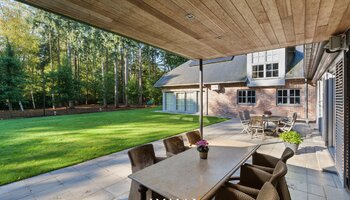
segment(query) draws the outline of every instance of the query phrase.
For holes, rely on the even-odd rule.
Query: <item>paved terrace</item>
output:
[[[10,200],[26,199],[30,200],[71,199],[91,199],[96,200],[127,199],[131,181],[126,177],[131,173],[131,169],[126,150],[76,165],[47,173],[0,187],[0,200]],[[343,189],[340,183],[338,176],[334,174],[322,172],[321,168],[332,168],[333,162],[328,151],[321,140],[317,132],[307,125],[298,123],[296,129],[303,133],[307,138],[301,146],[298,154],[288,161],[288,168],[287,181],[293,199],[300,200],[306,199],[311,200],[334,199],[339,200],[346,199],[350,199],[350,194]],[[249,135],[240,134],[242,128],[238,120],[234,119],[228,121],[210,126],[204,128],[205,138],[208,139],[211,145],[225,145],[244,146],[248,143],[269,143],[279,141],[275,138],[269,138],[263,141],[257,138],[251,139]],[[258,151],[280,157],[284,149],[283,143],[275,143],[262,146]],[[165,156],[165,152],[162,141],[153,142],[157,156]]]

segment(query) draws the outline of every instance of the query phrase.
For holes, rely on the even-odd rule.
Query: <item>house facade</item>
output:
[[[204,82],[204,114],[216,116],[237,117],[239,111],[248,110],[254,114],[261,114],[265,111],[269,110],[275,115],[291,116],[294,112],[298,112],[298,119],[303,118],[311,121],[316,120],[316,85],[306,80],[304,74],[304,50],[303,45],[291,48],[284,48],[267,51],[258,52],[245,55],[235,56],[205,61],[203,66]],[[198,96],[199,91],[198,82],[199,78],[198,69],[198,62],[194,61],[188,61],[163,76],[155,85],[155,87],[161,87],[163,94],[163,112],[170,112],[196,114],[198,111]]]

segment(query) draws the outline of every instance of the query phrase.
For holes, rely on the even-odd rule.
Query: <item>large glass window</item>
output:
[[[197,97],[197,92],[187,92],[186,95],[186,112],[193,113],[197,112],[197,105],[196,101]]]
[[[170,92],[166,92],[165,95],[165,110],[172,111],[170,110],[174,110],[175,102],[175,98],[174,93]]]
[[[279,64],[277,63],[279,62],[278,58],[279,58],[278,54],[278,50],[269,50],[271,51],[266,51],[254,53],[252,53],[252,78],[265,78],[265,77],[269,78],[274,77],[278,77]]]
[[[186,111],[185,110],[185,93],[176,93],[176,110],[182,112]]]
[[[279,89],[277,92],[277,104],[280,105],[287,105],[292,104],[290,105],[300,104],[300,98],[301,100],[300,93],[300,89]]]
[[[256,94],[254,90],[238,90],[238,104],[255,104],[256,100]]]

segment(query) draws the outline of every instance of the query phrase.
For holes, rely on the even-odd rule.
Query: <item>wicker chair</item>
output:
[[[163,140],[164,145],[166,150],[166,155],[169,157],[185,151],[191,148],[184,145],[183,137],[181,136],[175,136]]]
[[[285,162],[286,164],[288,159],[294,156],[294,154],[293,150],[287,147],[284,151],[280,159],[266,154],[257,153],[257,152],[253,154],[252,159],[252,166],[270,173],[273,173],[273,171],[279,161]],[[291,198],[287,183],[286,182],[285,177],[283,177],[280,181],[277,186],[277,190],[281,199],[282,200],[290,200]]]
[[[156,157],[155,154],[154,149],[152,144],[148,144],[137,147],[136,147],[128,151],[128,155],[130,160],[132,169],[132,173],[134,173],[140,170],[156,163],[165,159],[164,157]],[[139,185],[136,181],[132,181],[128,200],[139,200],[140,198],[140,194],[138,190],[139,189]],[[148,192],[147,190],[147,199],[152,199],[150,198],[156,199],[156,198],[160,199],[164,198],[160,195],[156,193],[149,190]]]
[[[190,146],[194,145],[199,141],[201,140],[200,132],[197,130],[193,131],[191,131],[186,133],[187,139],[188,137],[188,141],[190,145]]]
[[[238,183],[234,184],[230,182],[225,183],[225,187],[230,187],[234,189],[238,190],[252,197],[253,198],[257,198],[258,194],[262,187],[266,182],[270,182],[276,188],[281,181],[283,179],[287,172],[287,168],[286,164],[281,161],[279,161],[276,166],[272,174],[265,171],[246,164],[241,167],[240,177],[233,177],[228,180],[231,181],[239,181]]]
[[[277,192],[273,185],[269,182],[266,182],[261,189],[258,194],[256,199],[236,189],[229,187],[225,187],[225,186],[220,188],[215,197],[215,200],[225,199],[226,200],[279,200],[279,197]]]

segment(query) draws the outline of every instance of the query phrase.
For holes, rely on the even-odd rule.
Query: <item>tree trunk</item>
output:
[[[30,93],[31,93],[32,105],[34,110],[35,109],[36,109],[35,99],[34,98],[33,91],[32,89]]]
[[[53,72],[54,71],[53,66],[52,50],[51,32],[49,32],[49,52],[50,62],[51,72]],[[52,79],[51,95],[52,101],[52,108],[55,109],[55,100],[53,87],[54,85],[54,80]],[[32,106],[35,107],[35,106],[36,105]],[[34,104],[34,101],[33,102]]]
[[[85,64],[86,66],[85,65],[86,74],[86,78],[85,76],[86,80],[85,79],[86,83],[86,99],[85,103],[87,106],[88,102],[88,95],[89,91],[88,87],[89,89],[88,84],[89,71],[88,64],[89,63],[88,60],[89,61],[87,57],[87,61]]]
[[[125,66],[124,68],[125,62],[125,55],[123,51],[121,53],[121,69],[122,85],[122,101],[124,105],[125,103],[125,91],[126,93],[125,86]]]
[[[103,96],[103,106],[101,107],[106,108],[107,108],[107,105],[106,92],[105,76],[105,64],[102,60],[101,66],[102,80]]]
[[[9,111],[13,111],[12,103],[9,99],[7,100]]]
[[[114,106],[115,108],[119,107],[118,86],[119,85],[118,78],[118,61],[117,48],[117,44],[115,47],[115,52],[114,69],[114,78],[115,82],[114,89]]]
[[[142,87],[142,49],[140,45],[139,50],[139,68],[138,79],[139,95],[139,105],[142,105],[143,103],[143,97],[142,92],[143,94]]]
[[[23,113],[24,111],[23,105],[21,101],[17,102],[19,103],[20,108]]]
[[[42,87],[43,103],[43,115],[46,116],[46,92],[45,87],[46,89],[46,84],[44,70],[45,70],[43,66],[41,70],[42,80]]]
[[[57,56],[58,66],[62,65],[61,64],[60,57],[60,43],[59,34],[57,37]]]
[[[128,75],[129,77],[128,62],[128,58],[126,54],[125,55],[124,71],[124,80],[125,84],[124,82],[125,88],[125,105],[126,107],[130,106],[128,104],[128,77],[129,79]]]

